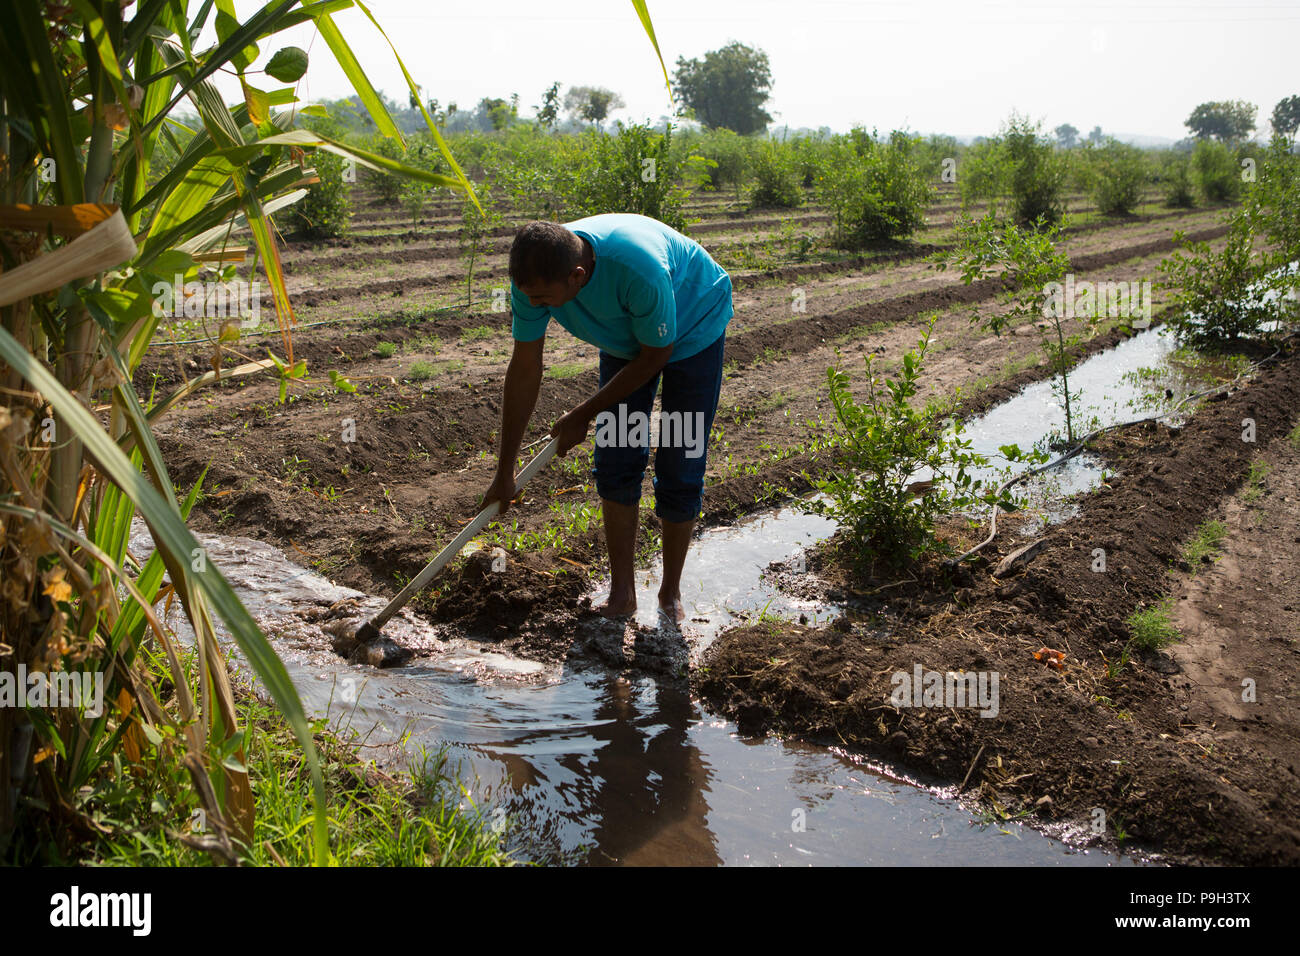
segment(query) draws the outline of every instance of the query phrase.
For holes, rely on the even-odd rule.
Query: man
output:
[[[632,214],[607,214],[568,223],[532,222],[518,230],[510,251],[514,349],[505,380],[498,468],[483,502],[501,501],[503,512],[517,493],[514,465],[526,427],[534,409],[542,377],[544,336],[550,319],[600,350],[599,391],[557,421],[550,433],[559,439],[559,455],[584,441],[594,420],[597,424],[593,471],[600,496],[612,578],[609,598],[596,610],[610,618],[635,611],[634,556],[642,482],[649,458],[650,414],[661,377],[663,387],[654,475],[655,509],[663,524],[663,576],[658,596],[661,610],[676,624],[685,619],[679,585],[696,518],[700,514],[708,438],[720,394],[725,329],[732,315],[731,280],[699,244],[655,220]]]

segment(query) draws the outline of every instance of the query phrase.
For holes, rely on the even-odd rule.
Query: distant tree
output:
[[[426,108],[430,116],[438,126],[442,126],[446,124],[447,120],[455,113],[457,108],[454,102],[448,104],[447,108],[443,111],[439,99],[432,98],[427,101]]]
[[[537,120],[540,126],[549,129],[553,129],[558,121],[560,106],[559,90],[561,84],[557,80],[544,92],[542,105],[537,108]]]
[[[1104,141],[1104,137],[1101,126],[1097,125],[1093,129],[1088,136],[1088,141],[1096,146],[1101,146]]]
[[[408,96],[409,110],[418,112],[420,108],[420,93],[422,86],[415,83],[415,89],[409,92]]]
[[[720,49],[706,53],[702,60],[678,58],[675,78],[677,97],[706,127],[730,129],[742,135],[748,135],[765,129],[773,118],[762,108],[769,98],[772,79],[768,57],[765,52],[738,42],[733,42]]]
[[[1292,95],[1279,101],[1272,112],[1271,123],[1274,131],[1288,138],[1293,138],[1300,125],[1300,95]]]
[[[1197,139],[1215,139],[1224,142],[1246,139],[1255,128],[1257,106],[1245,101],[1213,101],[1199,104],[1184,123]]]
[[[1063,124],[1055,128],[1054,132],[1057,138],[1058,143],[1062,149],[1070,149],[1074,147],[1078,140],[1079,129],[1070,124]]]
[[[484,98],[480,102],[476,111],[485,117],[494,131],[499,131],[508,127],[517,114],[516,108],[509,102],[500,98]]]
[[[565,96],[564,103],[566,111],[573,117],[599,125],[605,120],[611,110],[623,107],[625,103],[618,93],[601,87],[577,86],[571,87]]]

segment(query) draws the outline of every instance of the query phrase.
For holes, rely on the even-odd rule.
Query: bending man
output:
[[[551,317],[576,337],[600,349],[599,391],[557,421],[550,433],[559,439],[559,455],[583,442],[595,421],[594,475],[600,496],[611,571],[611,594],[599,613],[612,617],[630,614],[636,607],[633,568],[640,496],[652,440],[656,447],[654,477],[655,509],[663,524],[663,576],[659,592],[659,607],[676,623],[684,619],[679,582],[696,519],[700,513],[709,434],[720,396],[725,330],[732,315],[731,280],[699,244],[655,220],[630,213],[592,216],[566,225],[537,221],[520,228],[510,250],[514,350],[505,379],[498,469],[483,501],[501,500],[504,511],[517,492],[514,465],[542,380],[544,336]],[[653,420],[650,413],[662,378],[662,414]]]

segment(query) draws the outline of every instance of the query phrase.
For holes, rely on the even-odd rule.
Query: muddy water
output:
[[[431,628],[403,611],[384,631],[429,653],[414,666],[385,670],[348,664],[333,654],[323,633],[301,613],[352,596],[376,611],[383,603],[332,584],[292,563],[280,551],[250,539],[200,535],[204,547],[270,636],[311,714],[329,716],[336,727],[358,733],[365,756],[398,768],[442,748],[467,784],[463,807],[481,812],[521,857],[561,862],[668,864],[1005,864],[1098,865],[1133,862],[1094,850],[1085,850],[1016,824],[982,825],[946,793],[870,766],[853,755],[807,743],[741,739],[731,724],[702,710],[680,677],[619,671],[581,659],[549,667],[495,653],[487,646]],[[713,591],[710,634],[732,609],[751,607],[758,591],[744,580],[791,550],[788,533],[752,534],[744,527],[706,534],[694,562],[726,560],[726,596]],[[137,521],[131,550],[142,557],[152,547],[146,529]],[[182,638],[188,636],[182,613],[176,608],[167,620]],[[778,515],[755,522],[760,530],[783,520]],[[807,528],[809,537],[827,529]]]
[[[1068,830],[1049,835],[1017,824],[981,824],[946,791],[904,778],[836,749],[795,742],[743,739],[730,723],[704,711],[672,667],[654,674],[612,666],[588,656],[550,667],[495,652],[488,646],[430,625],[404,610],[387,625],[384,633],[421,654],[414,666],[385,670],[347,664],[329,650],[329,640],[303,613],[352,597],[373,614],[384,602],[335,585],[291,562],[275,549],[250,539],[201,536],[204,546],[274,642],[309,710],[359,734],[370,757],[398,767],[442,747],[467,784],[463,806],[481,811],[523,858],[573,862],[661,864],[969,864],[1129,865],[1134,859],[1072,848]],[[688,617],[682,638],[658,625],[655,597],[659,569],[638,573],[639,611],[627,632],[607,635],[614,646],[650,643],[659,659],[696,657],[722,629],[764,612],[821,621],[837,612],[779,593],[762,572],[834,532],[832,522],[787,508],[755,516],[736,527],[706,531],[692,551],[682,586]],[[1172,345],[1153,329],[1081,364],[1070,383],[1083,392],[1080,415],[1088,428],[1157,411],[1146,386],[1124,377],[1126,372],[1166,365]],[[1031,387],[967,426],[978,452],[1014,442],[1028,448],[1064,420],[1048,383]],[[1056,479],[1055,495],[1086,489],[1101,479],[1101,464],[1083,457]],[[1192,377],[1167,368],[1157,394],[1170,387],[1176,399],[1194,387]],[[137,522],[132,551],[142,556],[151,548],[146,529]],[[169,621],[184,637],[184,617],[176,611]]]
[[[1187,413],[1187,406],[1169,415],[1184,398],[1215,383],[1208,370],[1193,370],[1172,361],[1176,343],[1164,328],[1146,330],[1079,364],[1069,372],[1075,440],[1095,429],[1159,414],[1170,420]],[[1025,451],[1037,446],[1053,457],[1066,449],[1066,420],[1062,399],[1049,380],[1025,386],[1017,395],[966,424],[963,437],[971,442],[972,450],[991,459],[992,467],[970,469],[971,475],[995,486],[1015,473],[1001,466],[1000,446],[1015,444]],[[1083,452],[1059,466],[1016,486],[1016,494],[1025,496],[1027,509],[1036,512],[1043,521],[1060,521],[1078,511],[1067,499],[1071,496],[1097,488],[1107,472],[1101,459]],[[913,479],[934,477],[930,472],[918,472]],[[1032,533],[1036,526],[1028,524],[1024,533]]]

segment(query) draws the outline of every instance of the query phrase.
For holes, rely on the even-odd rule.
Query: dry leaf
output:
[[[44,575],[45,587],[42,593],[49,596],[55,601],[67,601],[71,599],[72,589],[65,579],[66,575],[65,569],[61,567],[54,567]]]

